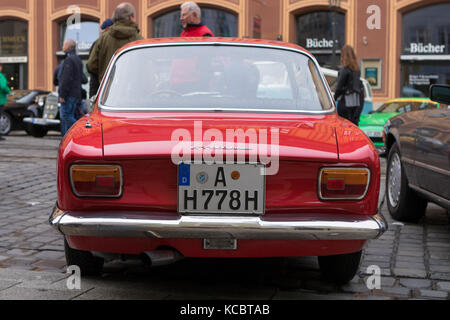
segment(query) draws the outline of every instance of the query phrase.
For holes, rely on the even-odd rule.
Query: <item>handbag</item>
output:
[[[350,108],[351,107],[359,107],[360,105],[360,94],[356,92],[351,93],[347,92],[345,95],[345,106]]]

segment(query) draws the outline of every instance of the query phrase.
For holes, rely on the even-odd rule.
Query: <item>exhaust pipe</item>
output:
[[[143,257],[144,261],[152,266],[162,266],[174,263],[184,258],[184,256],[177,251],[175,250],[154,250],[156,251],[145,252],[143,253]]]

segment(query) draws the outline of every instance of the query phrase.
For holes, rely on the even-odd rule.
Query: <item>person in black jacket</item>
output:
[[[356,56],[352,47],[346,44],[341,51],[341,64],[342,66],[338,74],[338,83],[335,92],[335,99],[338,103],[337,109],[338,115],[350,121],[356,125],[358,125],[364,102],[364,92],[363,85],[360,79],[361,75],[359,66],[357,62]]]
[[[70,39],[64,42],[63,47],[66,57],[60,68],[62,69],[57,74],[57,78],[59,86],[59,100],[61,104],[60,114],[61,122],[61,135],[64,136],[65,134],[76,121],[75,115],[75,111],[81,99],[81,86],[84,81],[85,77],[83,77],[83,68],[81,60],[77,55],[75,51],[76,47],[76,42]]]

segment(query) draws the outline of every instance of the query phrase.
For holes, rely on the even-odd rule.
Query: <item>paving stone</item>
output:
[[[0,291],[0,300],[68,300],[76,297],[80,295],[80,292],[73,291],[69,290],[51,290],[41,289],[23,288],[15,286],[10,288]]]
[[[422,297],[437,298],[443,299],[447,299],[448,295],[448,292],[431,290],[420,290],[420,294]]]
[[[419,289],[430,288],[432,284],[433,283],[429,280],[423,279],[400,279],[400,284],[405,287],[415,289]]]
[[[405,268],[420,269],[424,269],[425,271],[425,265],[422,261],[422,263],[416,263],[400,261],[396,261],[395,266],[397,268]]]
[[[424,253],[423,249],[421,250],[414,251],[408,250],[398,250],[397,255],[404,256],[424,257]]]
[[[450,273],[450,266],[434,265],[430,265],[430,267],[429,267],[431,272],[435,272]]]
[[[437,265],[446,266],[450,266],[450,260],[434,259],[429,259],[428,262],[431,265]]]
[[[388,294],[403,297],[410,297],[411,295],[411,290],[407,288],[397,287],[383,287],[381,291],[386,294]]]
[[[0,280],[0,291],[14,286],[21,283],[19,281],[5,280]]]
[[[32,250],[17,249],[13,249],[6,252],[6,255],[13,257],[23,257],[32,255],[36,253],[38,251]]]
[[[64,252],[56,251],[42,251],[32,256],[35,258],[45,260],[55,260],[63,258],[65,256]]]
[[[356,297],[352,294],[344,293],[322,294],[315,293],[306,291],[299,291],[291,292],[283,291],[277,293],[273,298],[273,300],[354,300]],[[173,296],[172,295],[167,298],[172,300]]]
[[[33,266],[40,269],[46,268],[57,269],[63,269],[66,265],[66,261],[64,260],[52,260],[49,259],[45,260],[39,260],[39,261],[32,264],[32,266]]]
[[[43,272],[25,271],[21,271],[8,268],[4,269],[0,268],[0,280],[10,280],[24,282],[22,281],[37,280],[44,280],[48,281],[53,282],[59,281],[68,277],[68,274],[54,273]]]
[[[399,268],[395,267],[393,271],[396,276],[403,277],[421,278],[425,278],[427,274],[425,270],[423,269],[413,269],[403,268]]]
[[[406,256],[398,256],[398,254],[395,258],[396,262],[401,262],[418,263],[424,263],[424,257],[420,257]]]
[[[340,287],[343,292],[356,293],[366,293],[370,292],[370,290],[366,285],[362,284],[348,284]]]
[[[450,282],[437,282],[436,286],[438,290],[446,291],[450,291]]]
[[[132,291],[116,289],[117,290],[108,290],[99,288],[95,288],[78,296],[73,300],[159,300],[171,297],[168,293],[162,292],[157,292],[148,290],[142,291]]]
[[[364,255],[364,261],[373,261],[386,262],[390,262],[390,257],[388,256],[384,256],[368,254],[366,255]]]
[[[432,279],[441,280],[445,280],[450,281],[450,273],[431,272],[430,278]]]
[[[387,286],[391,287],[394,286],[396,279],[392,277],[384,276],[382,276],[381,279],[381,285],[382,287]]]

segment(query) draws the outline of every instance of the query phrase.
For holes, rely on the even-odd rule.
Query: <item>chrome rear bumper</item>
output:
[[[60,124],[60,120],[56,119],[35,118],[30,117],[27,117],[23,119],[24,122],[42,126],[56,125]]]
[[[138,218],[136,213],[116,213],[109,212],[90,214],[83,212],[65,212],[55,208],[49,220],[50,224],[64,235],[73,236],[79,236],[135,238],[180,238],[184,239],[201,238],[219,238],[273,240],[365,240],[379,238],[387,229],[387,224],[382,215],[368,216],[361,216],[340,214],[328,215],[293,215],[285,214],[256,217],[228,216],[181,216],[166,218],[161,214],[150,215],[146,213],[145,218]]]

